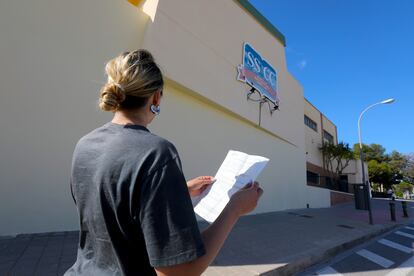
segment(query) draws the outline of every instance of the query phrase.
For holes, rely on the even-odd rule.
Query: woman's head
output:
[[[150,97],[158,91],[162,92],[164,82],[161,71],[155,62],[151,54],[147,51],[142,49],[136,51],[124,53],[117,57],[109,61],[106,65],[106,73],[108,77],[107,83],[102,87],[100,95],[100,101],[99,105],[102,110],[115,112],[119,110],[131,110],[140,108],[146,105]]]

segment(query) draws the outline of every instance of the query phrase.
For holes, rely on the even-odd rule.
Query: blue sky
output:
[[[395,103],[388,105],[380,105],[370,110],[364,116],[361,124],[363,143],[381,143],[390,153],[393,149],[403,153],[414,152],[414,119],[414,1],[408,0],[311,0],[249,0],[257,9],[285,35],[287,43],[286,56],[289,70],[304,88],[304,95],[338,126],[338,139],[353,145],[358,142],[357,123],[359,113],[369,105],[391,97],[396,99]],[[290,91],[278,91],[283,94]]]

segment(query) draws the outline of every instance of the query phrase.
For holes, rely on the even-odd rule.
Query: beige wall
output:
[[[324,115],[322,115],[322,119],[323,129],[333,136],[333,140],[336,145],[337,143],[337,135],[336,126]]]
[[[301,88],[286,70],[283,46],[234,1],[174,0],[160,0],[154,23],[143,13],[125,1],[98,0],[82,1],[78,0],[66,1],[39,0],[35,1],[10,1],[0,4],[0,32],[5,39],[0,44],[0,81],[1,85],[0,102],[0,153],[0,235],[20,233],[77,229],[77,217],[69,189],[69,174],[72,151],[76,142],[81,136],[110,119],[110,114],[102,114],[96,106],[99,89],[104,81],[104,64],[110,58],[126,49],[135,49],[143,46],[152,51],[169,79],[162,107],[162,114],[150,129],[175,143],[183,159],[185,173],[188,178],[202,174],[214,174],[228,149],[237,149],[270,157],[271,161],[259,179],[266,192],[257,210],[259,212],[305,207],[307,202],[313,207],[329,206],[329,194],[325,190],[305,186],[305,143],[303,121],[304,102]],[[246,92],[243,84],[236,81],[236,66],[242,62],[242,46],[245,41],[249,42],[278,69],[281,110],[272,116],[263,110],[263,128],[257,128],[258,105],[245,100]]]
[[[319,148],[323,145],[323,132],[324,130],[331,134],[336,145],[337,141],[337,135],[336,126],[311,103],[305,99],[305,103],[304,114],[315,122],[317,123],[317,131],[315,131],[306,125],[304,125],[305,131],[305,142],[306,156],[307,162],[309,162],[316,166],[323,167],[323,156]]]
[[[107,121],[110,117],[99,112],[96,106],[99,90],[104,80],[104,67],[105,61],[128,48],[135,48],[139,45],[147,19],[126,1],[101,0],[85,1],[76,0],[68,1],[40,0],[36,1],[2,1],[0,5],[0,31],[2,38],[0,45],[0,130],[0,235],[27,232],[36,232],[58,230],[68,230],[77,228],[77,217],[69,190],[69,173],[73,148],[78,139],[93,128]]]
[[[207,103],[205,99],[197,97],[194,92],[169,82],[166,88],[165,96],[162,101],[162,115],[149,127],[153,132],[161,134],[175,144],[181,156],[185,175],[189,179],[199,175],[210,174],[214,175],[225,157],[229,149],[239,150],[253,154],[266,156],[271,160],[261,175],[258,180],[264,188],[265,192],[255,212],[266,212],[285,209],[305,208],[307,203],[314,207],[329,206],[329,194],[321,189],[311,189],[305,187],[305,169],[304,156],[302,150],[283,141],[271,134],[256,128],[248,121],[243,119],[236,114],[232,113],[218,105]]]
[[[316,207],[329,206],[329,194],[324,190],[306,187],[303,116],[304,102],[302,88],[286,69],[284,46],[257,22],[254,18],[239,6],[236,1],[226,1],[180,0],[174,1],[160,0],[154,23],[149,25],[144,40],[144,47],[152,51],[163,68],[165,75],[179,87],[170,99],[172,105],[183,112],[166,111],[172,116],[165,117],[161,116],[155,123],[155,129],[181,147],[181,153],[188,178],[207,173],[214,174],[229,149],[236,149],[254,154],[261,154],[272,159],[259,180],[267,191],[256,211],[261,212],[305,207],[307,203]],[[262,125],[258,128],[258,104],[246,100],[246,85],[236,80],[236,67],[242,63],[243,42],[249,42],[268,61],[277,69],[279,76],[278,90],[281,101],[281,110],[271,116],[265,106],[262,113]],[[184,122],[188,131],[182,133],[171,127],[174,122]],[[202,166],[193,160],[198,160],[200,155],[206,158]],[[211,130],[214,136],[205,135],[206,130]],[[200,128],[204,130],[200,133],[193,131]],[[200,151],[196,151],[198,144]],[[177,114],[180,118],[174,119]]]
[[[361,162],[358,158],[357,160],[351,160],[349,164],[349,166],[344,169],[343,173],[348,175],[348,182],[351,184],[361,184],[362,182],[362,173]],[[370,179],[368,177],[368,170],[367,163],[364,163],[365,169],[365,173],[366,179]]]
[[[302,122],[303,126],[305,130],[305,143],[306,157],[307,161],[317,166],[322,167],[323,165],[323,160],[321,152],[319,149],[322,145],[321,126],[321,116],[319,111],[311,104],[306,100],[305,101],[304,114],[311,119],[317,124],[317,131],[315,131],[306,125]]]
[[[236,66],[242,63],[243,43],[248,42],[279,71],[279,89],[281,101],[281,111],[271,116],[265,107],[262,114],[262,126],[282,138],[299,147],[303,147],[304,140],[302,124],[303,120],[302,113],[297,111],[303,110],[303,92],[300,86],[287,71],[285,60],[284,46],[238,5],[236,1],[177,0],[173,1],[161,0],[158,6],[158,10],[153,24],[149,25],[144,42],[144,46],[152,50],[168,77],[205,97],[253,122],[258,122],[258,104],[246,101],[246,87],[243,83],[236,81]]]

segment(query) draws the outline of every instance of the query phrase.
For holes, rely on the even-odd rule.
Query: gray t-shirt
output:
[[[151,133],[145,127],[136,125],[122,125],[108,123],[80,139],[74,151],[71,178],[71,186],[73,197],[77,206],[80,220],[80,239],[76,263],[64,275],[156,275],[153,267],[174,265],[191,261],[205,254],[205,250],[198,227],[177,151],[170,142]]]

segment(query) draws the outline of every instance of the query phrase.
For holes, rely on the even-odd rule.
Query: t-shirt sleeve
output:
[[[146,177],[142,185],[140,200],[141,204],[139,217],[151,266],[155,267],[168,266],[189,262],[205,254],[205,250],[197,223],[188,191],[185,179],[182,172],[179,158],[175,157]]]

